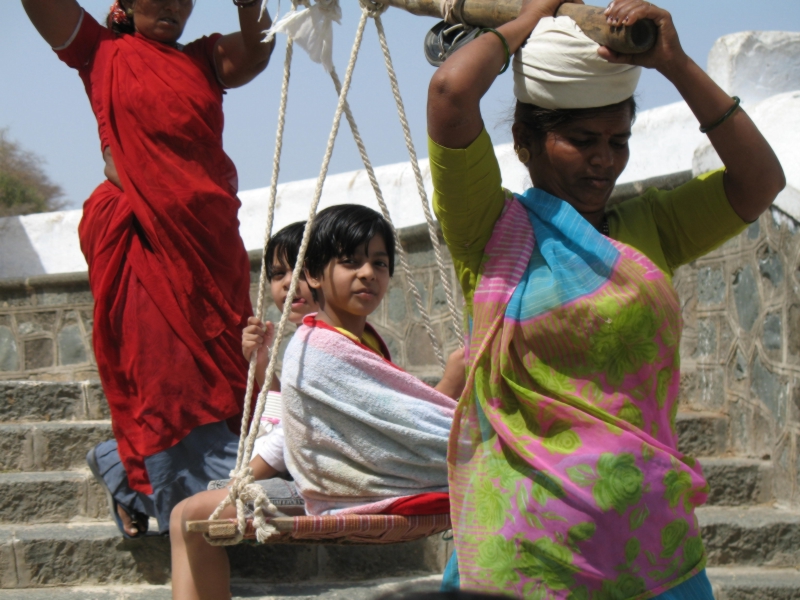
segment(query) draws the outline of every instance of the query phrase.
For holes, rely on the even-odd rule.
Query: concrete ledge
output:
[[[660,190],[672,190],[689,181],[692,179],[692,170],[688,170],[659,176],[637,181],[621,184],[616,186],[612,194],[607,206],[612,206],[641,195],[648,189],[654,187]]]
[[[16,291],[28,292],[39,289],[58,287],[83,287],[88,286],[88,274],[85,270],[77,272],[37,275],[24,278],[16,278],[0,279],[0,298],[5,293]],[[616,187],[609,202],[609,207],[642,194],[647,188],[654,187],[666,190],[670,190],[690,180],[692,176],[691,170],[688,170],[638,181],[621,184]],[[429,235],[426,222],[397,229],[398,235],[403,245],[410,252],[418,245],[430,246]],[[262,249],[248,250],[248,254],[252,271],[258,271],[260,267]],[[437,221],[436,227],[441,239],[441,232]]]
[[[88,287],[88,272],[84,271],[75,272],[37,275],[24,278],[16,278],[0,279],[0,298],[5,294],[11,292],[30,292],[40,289],[59,287],[74,287],[79,288]],[[410,246],[423,244],[430,245],[427,224],[422,224],[398,229],[398,234],[402,243],[408,250]],[[262,255],[262,249],[248,251],[252,271],[259,271]],[[438,221],[435,226],[439,232]]]
[[[25,278],[18,278],[0,279],[0,294],[15,290],[23,290],[27,291],[47,287],[82,287],[88,285],[88,272],[85,271],[81,272],[62,273],[38,275]]]

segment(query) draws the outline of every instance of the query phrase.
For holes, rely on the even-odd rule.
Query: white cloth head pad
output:
[[[516,52],[513,63],[515,96],[519,101],[549,109],[569,109],[602,107],[618,103],[632,96],[637,86],[641,71],[640,67],[610,63],[597,54],[599,45],[585,35],[571,17],[560,16],[541,19],[524,46]]]

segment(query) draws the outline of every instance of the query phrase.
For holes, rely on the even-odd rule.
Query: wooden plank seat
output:
[[[269,520],[276,528],[279,534],[273,536],[265,543],[272,544],[300,543],[347,544],[389,544],[414,541],[451,529],[450,514],[418,516],[384,515],[345,515],[321,516],[277,517]],[[236,519],[224,519],[213,521],[187,521],[187,531],[207,534],[212,539],[234,538],[236,533]],[[256,536],[252,518],[248,518],[244,539],[254,540]]]

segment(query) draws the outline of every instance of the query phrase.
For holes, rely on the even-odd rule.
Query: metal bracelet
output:
[[[480,29],[480,35],[486,32],[490,32],[496,35],[502,43],[506,54],[506,59],[503,67],[498,74],[503,74],[508,68],[510,64],[511,58],[511,54],[509,46],[504,36],[500,32],[493,28],[487,28],[489,27]]]
[[[734,103],[732,107],[718,120],[712,124],[706,127],[701,126],[699,129],[701,133],[705,134],[717,128],[732,116],[740,106],[741,101],[738,96],[733,96]]]

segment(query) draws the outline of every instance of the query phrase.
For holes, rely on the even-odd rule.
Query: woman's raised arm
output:
[[[708,137],[726,168],[724,182],[727,198],[735,212],[746,222],[752,222],[771,205],[777,195],[786,185],[785,175],[776,155],[765,138],[743,110],[735,110],[728,115],[735,101],[725,92],[683,51],[669,13],[642,0],[615,0],[607,10],[607,16],[612,23],[630,25],[642,18],[652,18],[660,30],[657,45],[650,51],[640,55],[618,55],[605,48],[601,48],[600,55],[611,61],[634,64],[656,69],[674,84],[702,126],[709,128]],[[725,115],[729,116],[723,122],[718,123]]]
[[[508,48],[505,47],[500,37],[489,32],[485,33],[460,49],[446,60],[435,73],[429,85],[427,113],[428,133],[432,140],[442,146],[454,149],[465,148],[478,137],[484,126],[480,110],[480,101],[491,86],[502,68],[511,57],[506,54],[507,50],[512,56],[527,39],[541,18],[554,15],[558,8],[566,2],[583,3],[582,0],[529,0],[524,5],[517,19],[498,27],[497,31],[505,38]]]
[[[269,43],[263,43],[264,33],[271,26],[272,22],[268,12],[261,13],[261,2],[257,1],[247,6],[238,8],[240,25],[240,32],[226,35],[219,39],[215,48],[215,58],[218,77],[227,87],[234,88],[244,85],[252,80],[266,68],[275,44],[274,39]]]
[[[22,0],[23,7],[31,21],[39,33],[51,47],[57,48],[67,43],[77,27],[81,14],[81,8],[76,0]]]

